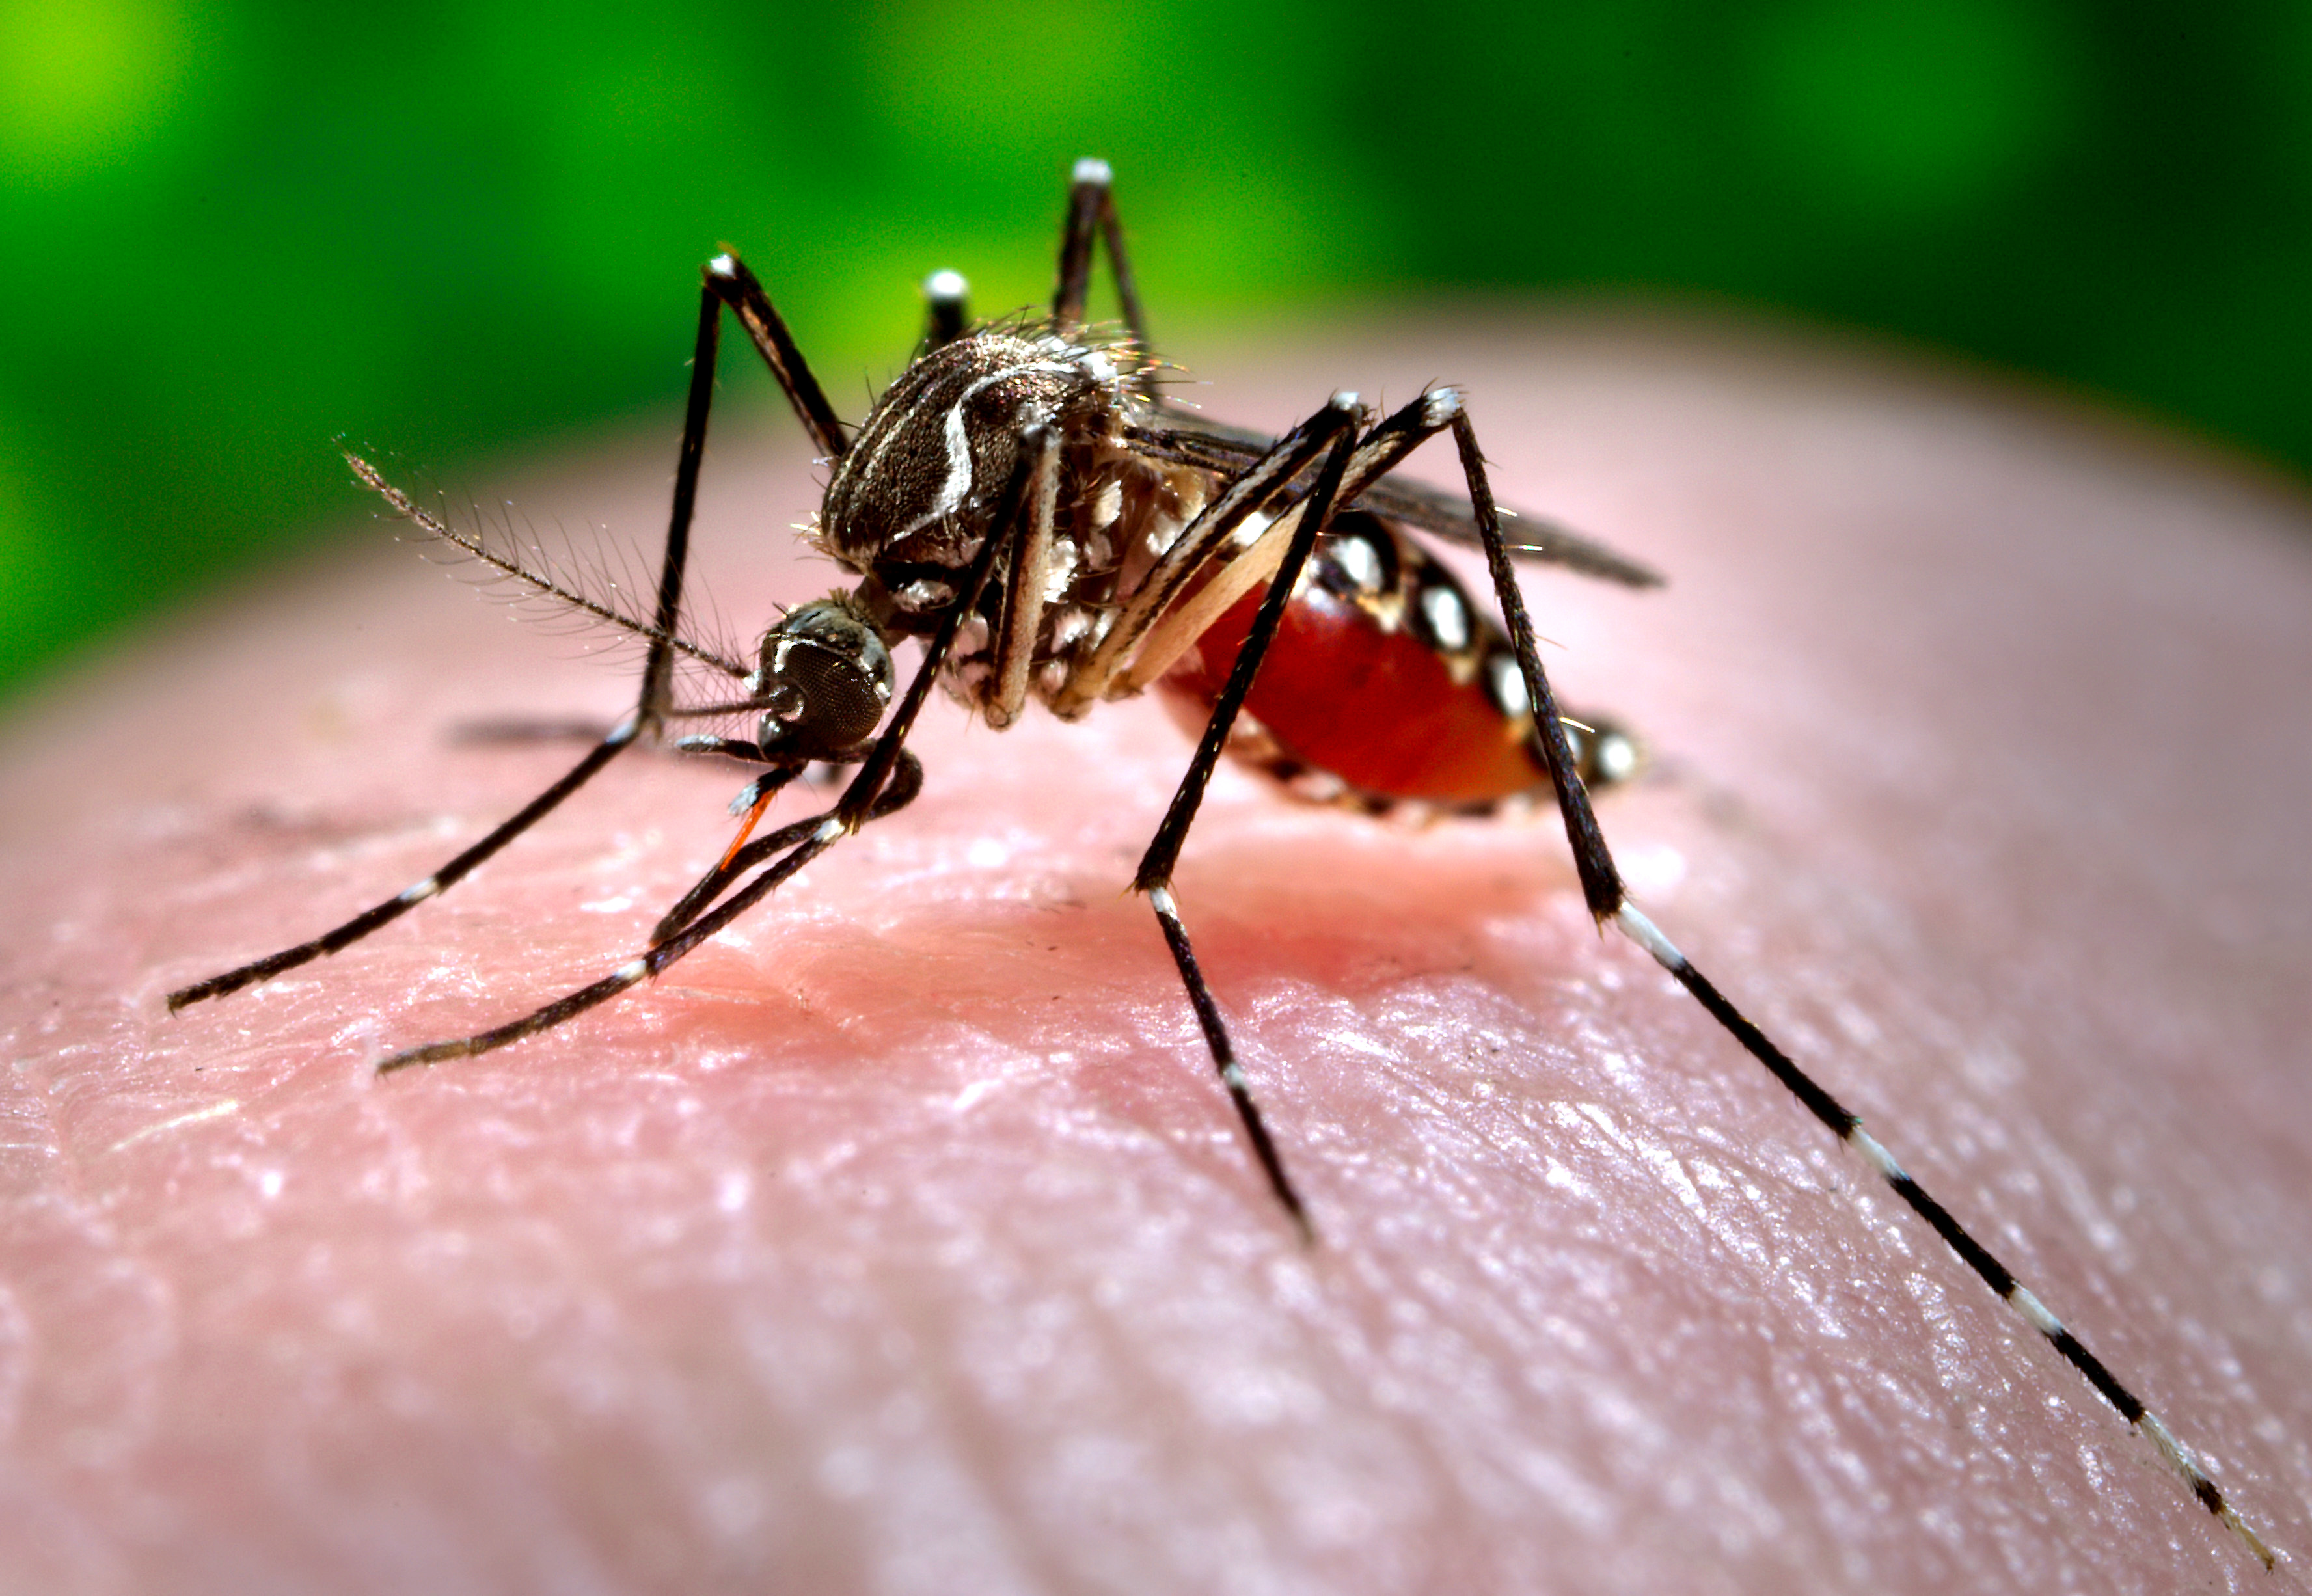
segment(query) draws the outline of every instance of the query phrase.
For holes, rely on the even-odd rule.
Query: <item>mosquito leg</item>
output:
[[[1108,162],[1095,159],[1080,160],[1073,168],[1068,209],[1064,226],[1052,316],[1065,328],[1082,324],[1089,294],[1093,243],[1096,233],[1105,243],[1122,314],[1134,345],[1143,351],[1150,347],[1145,322],[1111,192],[1112,174]]]
[[[564,996],[516,1021],[469,1037],[413,1048],[383,1059],[377,1066],[379,1074],[487,1052],[560,1025],[661,972],[822,853],[843,835],[831,818],[817,820],[789,854],[738,895],[675,939],[656,944],[600,980]]]
[[[731,309],[780,385],[822,459],[838,460],[849,447],[842,425],[800,349],[760,283],[735,253],[725,252],[706,264],[702,270],[707,294]]]
[[[1282,551],[1310,506],[1305,500],[1283,508],[1256,545],[1213,568],[1210,564],[1247,511],[1265,508],[1322,448],[1312,425],[1305,424],[1230,478],[1226,488],[1173,543],[1113,622],[1084,671],[1077,693],[1134,691],[1152,684],[1239,598],[1271,577]],[[1432,390],[1399,409],[1356,441],[1336,502],[1353,504],[1368,486],[1380,481],[1422,443],[1447,428],[1460,399],[1452,390]]]
[[[1117,210],[1111,198],[1102,208],[1100,224],[1123,319],[1134,346],[1144,352],[1152,350],[1146,320],[1137,292]],[[1144,374],[1142,386],[1147,387]]]
[[[548,813],[656,724],[670,696],[673,654],[693,509],[713,394],[722,303],[711,275],[701,298],[678,471],[648,651],[635,710],[606,734],[579,763],[508,820],[432,874],[323,935],[171,993],[166,1002],[171,1013],[205,999],[221,996],[340,951],[451,887]]]
[[[384,926],[410,909],[451,887],[557,806],[635,741],[641,723],[640,715],[630,715],[573,768],[508,820],[430,875],[323,935],[171,993],[166,1003],[173,1013],[195,1003],[232,993],[345,948]]]
[[[750,740],[706,735],[695,735],[679,738],[670,745],[675,751],[686,755],[721,757],[755,765],[763,764],[764,757],[758,743]]]
[[[653,944],[672,939],[692,924],[718,896],[749,871],[810,835],[828,817],[824,814],[798,820],[738,847],[698,881],[654,926],[650,938]],[[868,812],[867,821],[879,820],[908,806],[921,793],[924,776],[921,762],[911,753],[902,751],[890,779]],[[759,779],[733,802],[733,811],[750,806],[762,783]]]
[[[912,800],[920,785],[920,767],[904,750],[905,741],[950,653],[966,617],[976,611],[995,566],[1014,539],[1030,483],[1057,450],[1056,434],[1040,419],[1021,429],[1022,447],[990,522],[991,530],[931,639],[906,693],[833,810],[765,839],[791,850],[732,895],[601,979],[507,1024],[465,1038],[419,1047],[389,1057],[377,1065],[380,1074],[487,1052],[559,1025],[659,974],[740,916],[819,855],[872,819],[889,787],[902,794],[894,808]],[[908,766],[915,766],[912,777],[899,775]]]
[[[1057,451],[1048,452],[1030,481],[1006,580],[1000,585],[998,611],[989,641],[988,676],[978,695],[982,719],[998,730],[1015,722],[1029,696],[1036,645],[1046,609],[1047,564],[1053,542],[1060,465]]]
[[[941,347],[962,337],[968,328],[968,284],[960,273],[945,268],[926,278],[923,285],[928,322],[924,343],[925,349]]]
[[[1071,717],[1115,690],[1127,677],[1152,680],[1195,639],[1199,623],[1182,623],[1182,599],[1197,591],[1196,604],[1209,597],[1222,608],[1274,572],[1273,560],[1251,571],[1247,563],[1287,543],[1303,509],[1299,502],[1281,510],[1250,549],[1232,559],[1222,559],[1222,553],[1254,515],[1267,513],[1327,449],[1341,425],[1328,408],[1274,442],[1264,455],[1236,471],[1164,551],[1111,621],[1091,654],[1052,702],[1056,713]],[[1243,570],[1242,584],[1223,601],[1215,594]],[[1157,637],[1178,628],[1179,633],[1158,650]],[[1146,684],[1145,680],[1132,680],[1127,691]]]
[[[1931,1194],[1862,1127],[1861,1122],[1725,998],[1681,951],[1633,904],[1598,829],[1538,653],[1534,629],[1517,583],[1475,434],[1465,410],[1455,405],[1452,426],[1495,593],[1517,653],[1590,910],[1601,925],[1611,923],[1658,960],[1728,1032],[1828,1129],[1854,1149],[1994,1293],[2012,1306],[2150,1444],[2200,1503],[2237,1535],[2268,1569],[2275,1557],[2164,1423]]]
[[[1354,429],[1358,417],[1354,395],[1340,394],[1304,430],[1319,438],[1330,433],[1330,444],[1294,532],[1207,723],[1192,764],[1178,786],[1163,821],[1143,858],[1133,887],[1145,892],[1169,884],[1171,871],[1258,665],[1278,626],[1300,572],[1327,522],[1356,441]]]
[[[1266,452],[1271,443],[1264,434],[1238,429],[1195,412],[1164,404],[1158,417],[1125,427],[1125,435],[1138,453],[1224,474],[1238,472]],[[1641,589],[1662,586],[1662,574],[1592,539],[1538,516],[1502,510],[1518,522],[1511,552],[1538,562],[1558,564],[1583,574]],[[1351,507],[1362,508],[1472,547],[1481,543],[1467,504],[1421,484],[1381,478],[1353,496]]]
[[[1651,757],[1642,740],[1615,718],[1595,711],[1580,710],[1560,718],[1568,736],[1568,745],[1586,792],[1596,792],[1625,785],[1646,775]]]
[[[1171,892],[1172,872],[1213,769],[1297,579],[1327,521],[1354,449],[1360,410],[1353,394],[1337,394],[1305,430],[1331,439],[1297,527],[1205,729],[1199,748],[1137,870],[1132,890],[1147,894],[1198,1020],[1217,1073],[1227,1090],[1272,1191],[1307,1241],[1314,1242],[1313,1226],[1262,1118]]]
[[[1112,209],[1110,189],[1113,175],[1107,162],[1095,159],[1079,160],[1073,168],[1067,211],[1064,220],[1052,316],[1065,329],[1082,325],[1089,294],[1094,243],[1103,215]]]
[[[736,864],[744,848],[735,843],[712,870],[698,881],[656,924],[650,938],[653,943],[663,941],[694,920],[728,885],[743,866]],[[803,765],[776,767],[762,773],[740,791],[729,808],[732,816],[749,816],[749,826],[767,799],[802,773]],[[740,845],[745,842],[745,831],[740,832]]]

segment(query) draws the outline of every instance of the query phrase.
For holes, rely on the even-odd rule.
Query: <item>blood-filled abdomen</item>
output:
[[[1338,515],[1319,542],[1252,687],[1230,752],[1305,790],[1335,778],[1347,795],[1379,804],[1414,800],[1447,808],[1480,809],[1549,785],[1514,653],[1497,626],[1476,607],[1453,576],[1395,525],[1368,513]],[[1264,596],[1255,588],[1227,610],[1158,684],[1177,712],[1201,723],[1221,691]]]

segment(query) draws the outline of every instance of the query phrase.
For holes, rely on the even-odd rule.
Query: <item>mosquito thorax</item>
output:
[[[795,608],[765,633],[749,690],[767,706],[758,723],[758,742],[765,757],[778,763],[829,758],[856,747],[875,731],[892,698],[896,677],[889,650],[870,615],[853,595],[840,593]]]
[[[901,629],[913,629],[907,618],[934,615],[954,599],[956,576],[976,553],[987,531],[986,518],[1014,468],[1025,428],[1038,421],[1056,425],[1071,443],[1117,432],[1131,399],[1127,382],[1142,364],[1130,346],[1037,327],[987,328],[924,354],[882,393],[828,482],[814,537],[823,550],[857,572],[875,577],[889,597]]]

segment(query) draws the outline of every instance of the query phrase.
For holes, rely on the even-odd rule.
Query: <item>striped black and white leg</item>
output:
[[[1498,601],[1519,661],[1589,908],[1602,926],[1610,923],[1654,958],[1728,1032],[1826,1127],[1854,1149],[1974,1272],[2047,1341],[2154,1449],[2201,1504],[2231,1530],[2268,1569],[2275,1555],[2161,1420],[1892,1156],[1861,1123],[1726,998],[1629,899],[1584,791],[1515,576],[1473,429],[1464,412],[1454,417],[1453,429]]]
[[[1302,567],[1328,521],[1358,441],[1357,429],[1362,413],[1354,395],[1343,393],[1277,449],[1283,451],[1296,438],[1329,438],[1298,524],[1208,722],[1195,757],[1139,866],[1133,889],[1147,895],[1191,1001],[1213,1060],[1271,1189],[1307,1241],[1315,1236],[1304,1203],[1287,1175],[1237,1058],[1222,1014],[1201,969],[1171,890],[1173,870],[1221,754]]]
[[[1020,454],[991,521],[991,531],[959,586],[959,595],[929,640],[910,686],[834,808],[740,850],[708,873],[660,926],[679,925],[603,978],[547,1004],[518,1020],[473,1035],[407,1049],[380,1062],[381,1074],[486,1053],[555,1028],[653,978],[724,928],[823,853],[868,822],[905,805],[921,786],[921,768],[903,746],[967,617],[976,612],[993,571],[1017,539],[1030,484],[1047,469],[1057,448],[1056,434],[1047,425],[1025,427]],[[759,874],[711,908],[701,909],[741,873],[778,849],[787,850]]]
[[[818,817],[733,846],[724,858],[696,882],[656,924],[650,937],[653,944],[670,940],[689,927],[741,875],[800,841],[818,824]],[[908,806],[921,792],[924,773],[918,759],[903,750],[890,777],[874,801],[866,820],[878,821]],[[741,791],[730,806],[734,816],[749,813],[766,797],[801,773],[798,767],[780,767],[766,773]]]
[[[398,894],[320,936],[171,993],[166,1003],[172,1014],[195,1003],[227,995],[338,951],[378,930],[452,886],[558,805],[635,741],[642,723],[639,715],[630,715],[598,743],[579,763],[514,815],[444,865]]]
[[[846,442],[819,386],[759,283],[735,257],[725,255],[705,267],[673,500],[635,710],[609,731],[578,764],[505,822],[425,879],[322,935],[173,992],[166,1001],[171,1013],[206,999],[223,996],[344,949],[449,889],[551,811],[669,715],[675,654],[691,649],[679,632],[688,542],[713,398],[723,306],[739,317],[822,453],[839,457]],[[356,474],[398,513],[434,535],[462,543],[363,460],[347,457]],[[589,609],[583,596],[548,588],[549,595]],[[597,618],[632,626],[624,617],[600,610]]]

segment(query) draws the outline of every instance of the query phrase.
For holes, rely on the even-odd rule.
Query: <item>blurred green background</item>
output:
[[[0,691],[186,591],[222,580],[355,505],[332,443],[341,434],[460,481],[489,455],[652,417],[674,433],[700,260],[725,239],[749,254],[847,413],[916,336],[915,280],[934,265],[966,270],[984,311],[1044,296],[1067,163],[1085,153],[1111,158],[1158,328],[1447,291],[1695,299],[1878,330],[2047,377],[2240,444],[2300,472],[2312,455],[2312,4],[2304,0],[1653,0],[1439,12],[1356,0],[1257,5],[1206,0],[890,6],[410,5],[372,18],[300,4],[0,0]]]

